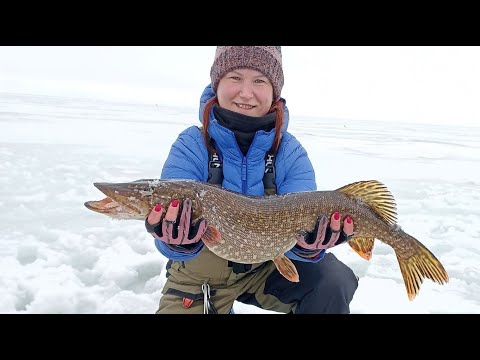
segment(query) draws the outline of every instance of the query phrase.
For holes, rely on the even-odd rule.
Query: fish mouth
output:
[[[129,213],[126,208],[112,199],[108,197],[104,199],[99,201],[88,201],[83,204],[90,210],[107,215],[111,215],[115,217],[120,216],[123,214],[127,215]]]

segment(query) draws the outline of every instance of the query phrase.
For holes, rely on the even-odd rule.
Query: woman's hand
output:
[[[192,202],[189,198],[184,200],[180,217],[178,216],[180,209],[178,199],[173,199],[165,214],[161,204],[157,204],[151,211],[145,222],[145,226],[148,232],[152,234],[155,238],[168,244],[177,245],[188,245],[198,242],[205,233],[207,226],[205,219],[200,219],[193,225],[191,224],[192,208]]]
[[[297,234],[297,245],[308,250],[320,250],[330,248],[349,240],[354,235],[354,226],[353,221],[349,215],[343,221],[343,229],[342,231],[341,216],[340,212],[335,212],[329,219],[324,215],[319,216],[315,228],[312,232],[303,231],[302,233]]]

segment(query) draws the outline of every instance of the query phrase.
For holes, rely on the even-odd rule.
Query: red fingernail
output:
[[[175,208],[178,206],[179,202],[177,199],[174,199],[173,201],[172,199],[171,206]]]
[[[349,216],[347,216],[346,221],[349,225],[352,221],[351,217]]]
[[[335,212],[334,214],[334,218],[335,220],[339,220],[340,216],[339,212]]]
[[[156,212],[160,212],[162,208],[162,206],[159,202],[155,207],[154,209]]]

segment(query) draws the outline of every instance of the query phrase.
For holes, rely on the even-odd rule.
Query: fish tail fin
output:
[[[448,275],[444,268],[437,258],[422,244],[417,240],[403,231],[399,232],[396,223],[396,204],[393,196],[386,186],[382,183],[376,180],[370,180],[352,183],[335,190],[362,201],[386,224],[396,231],[390,235],[396,238],[401,253],[396,251],[396,255],[398,260],[407,291],[409,299],[413,300],[419,291],[422,282],[424,278],[428,278],[435,282],[442,284],[448,282]],[[362,257],[366,254],[365,250],[371,246],[373,249],[373,240],[369,238],[360,239],[357,241],[349,242],[352,248]]]
[[[281,255],[273,259],[278,271],[288,280],[292,282],[299,282],[299,275],[295,266],[291,260],[287,257],[285,255]]]
[[[402,258],[397,253],[397,258],[404,281],[409,299],[409,300],[413,300],[418,293],[424,278],[428,278],[433,281],[442,284],[448,282],[449,276],[441,263],[426,247],[417,240],[409,235],[404,234],[413,239],[417,247],[413,255],[407,258]]]
[[[354,251],[358,254],[363,258],[367,260],[371,260],[373,251],[374,243],[375,238],[365,237],[353,237],[352,239],[348,241],[348,243]]]

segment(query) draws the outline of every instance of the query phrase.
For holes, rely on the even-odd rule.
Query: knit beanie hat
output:
[[[273,87],[273,101],[279,100],[284,82],[284,77],[282,67],[281,46],[218,46],[216,50],[215,59],[210,71],[212,90],[216,93],[220,79],[229,72],[236,69],[245,68],[252,69],[260,72],[269,79]]]

